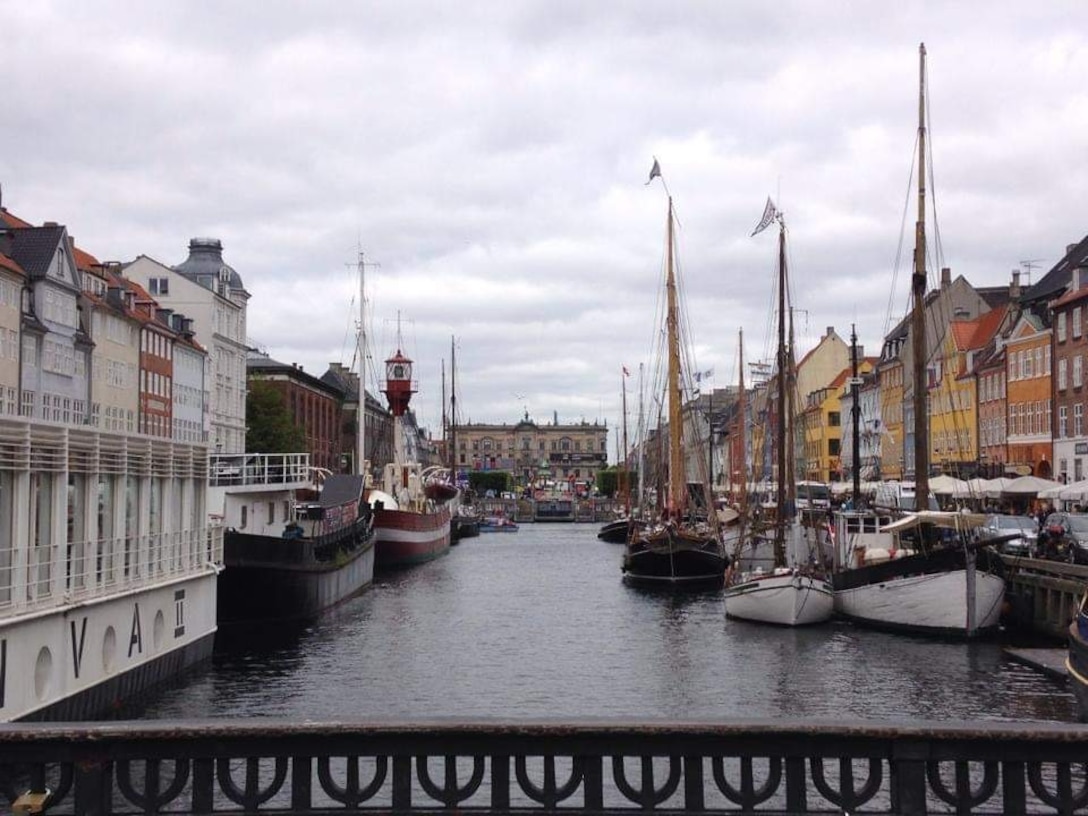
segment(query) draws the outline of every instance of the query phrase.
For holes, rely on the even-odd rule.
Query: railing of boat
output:
[[[244,453],[240,454],[214,454],[209,456],[209,487],[231,487],[265,485],[299,485],[313,482],[315,473],[310,464],[309,453],[267,454]]]
[[[1088,725],[983,722],[886,724],[868,721],[812,722],[783,719],[704,723],[415,722],[358,724],[219,721],[199,723],[149,721],[93,724],[0,725],[0,791],[15,811],[68,814],[191,813],[561,813],[873,813],[877,814],[1083,812],[1088,808]]]
[[[37,611],[113,595],[119,592],[150,586],[181,577],[217,570],[223,563],[223,529],[220,525],[209,527],[136,536],[113,537],[94,540],[44,544],[22,552],[0,568],[0,618],[31,611]]]

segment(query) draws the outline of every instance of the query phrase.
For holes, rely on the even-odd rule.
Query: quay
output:
[[[1088,752],[1088,726],[991,722],[896,723],[803,721],[784,719],[695,723],[426,721],[375,723],[247,721],[0,725],[0,786],[14,813],[98,814],[337,813],[585,813],[651,812],[697,814],[781,812],[795,813],[864,812],[874,814],[1088,812],[1088,787],[1083,764]]]
[[[1006,584],[1006,599],[1010,608],[1010,622],[1012,626],[1057,641],[1065,642],[1067,628],[1074,615],[1080,600],[1088,584],[1088,566],[1041,559],[1002,555],[1007,571]]]

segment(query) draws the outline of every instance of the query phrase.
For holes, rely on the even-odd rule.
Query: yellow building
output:
[[[807,396],[803,419],[804,447],[803,452],[804,478],[811,481],[830,482],[844,479],[840,455],[842,443],[843,418],[841,408],[841,399],[844,388],[848,386],[852,368],[845,368],[827,386],[813,391]],[[871,357],[859,361],[858,370],[860,376],[871,372],[875,362]]]

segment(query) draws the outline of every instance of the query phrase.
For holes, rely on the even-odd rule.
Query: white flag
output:
[[[759,223],[750,236],[754,236],[768,227],[774,220],[778,213],[774,204],[770,197],[768,197],[763,215]]]

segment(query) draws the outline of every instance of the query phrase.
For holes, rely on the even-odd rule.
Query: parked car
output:
[[[1046,517],[1041,532],[1040,546],[1047,557],[1057,558],[1078,564],[1088,564],[1088,515],[1063,512],[1054,512]]]
[[[997,545],[1002,553],[1019,556],[1032,556],[1036,550],[1038,526],[1035,519],[1028,516],[989,514],[985,523],[979,530],[980,539],[998,541]]]

